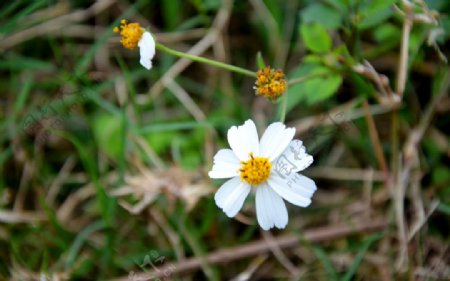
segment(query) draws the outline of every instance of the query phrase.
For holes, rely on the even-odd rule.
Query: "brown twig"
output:
[[[376,71],[374,67],[367,61],[363,61],[365,62],[362,64],[355,65],[353,68],[356,72],[364,76],[370,80],[372,80],[378,88],[383,97],[392,96],[393,92],[393,91],[390,86],[388,77],[386,75],[380,74]]]
[[[414,169],[419,167],[419,161],[418,148],[425,133],[430,125],[437,105],[444,96],[448,94],[450,86],[450,74],[448,71],[445,77],[443,77],[438,93],[434,97],[425,110],[419,123],[410,133],[403,147],[403,154],[402,161],[398,161],[397,168],[398,173],[392,195],[396,214],[398,237],[400,245],[400,250],[397,258],[396,267],[399,270],[405,269],[407,257],[407,245],[408,241],[404,211],[404,200],[406,189],[410,182],[411,172]]]
[[[317,228],[304,231],[302,239],[295,235],[287,235],[274,238],[275,245],[281,249],[287,249],[296,247],[300,244],[302,240],[306,240],[310,242],[321,242],[344,237],[353,234],[380,231],[386,228],[388,224],[385,220],[372,220],[371,222],[365,223],[356,223],[351,226],[347,225],[336,225]],[[202,257],[203,260],[210,264],[223,264],[249,257],[270,252],[270,246],[263,238],[262,240],[251,242],[247,244],[226,249],[222,249]],[[133,275],[140,280],[150,280],[150,278],[158,278],[169,277],[164,275],[170,272],[170,276],[198,269],[201,265],[201,260],[197,256],[175,264],[171,264],[160,267],[155,270],[147,272],[143,272]],[[115,279],[124,281],[129,280],[127,276]]]
[[[352,100],[342,105],[337,106],[333,109],[327,112],[320,114],[303,118],[290,122],[288,126],[296,128],[297,135],[301,135],[309,130],[318,126],[337,125],[345,125],[345,123],[349,123],[354,120],[358,119],[365,116],[364,109],[353,109],[357,104],[357,100]],[[382,106],[378,105],[372,105],[370,108],[370,113],[372,116],[386,113],[391,111],[396,108],[396,104],[390,103],[392,104],[386,104]],[[345,112],[345,118],[330,118],[332,117],[341,115]]]
[[[221,31],[228,23],[231,12],[233,0],[225,0],[223,4],[216,17],[213,26],[203,38],[188,51],[187,50],[186,54],[198,56],[202,54],[212,46],[216,41]],[[148,98],[155,99],[167,86],[168,82],[172,80],[192,63],[192,61],[185,58],[180,58],[154,85],[150,88]],[[142,102],[148,102],[143,100]]]
[[[309,168],[302,173],[313,178],[318,178],[335,180],[352,181],[365,181],[369,178],[373,181],[384,181],[384,176],[382,171],[374,171],[370,169],[364,170],[365,169],[344,168],[324,166],[315,166]]]
[[[274,236],[269,232],[265,231],[261,231],[261,233],[263,237],[270,249],[270,250],[275,257],[280,263],[286,269],[290,272],[290,274],[294,276],[298,274],[298,270],[295,266],[288,258],[285,253],[281,250],[279,246],[276,244]]]
[[[373,117],[370,112],[370,108],[368,103],[365,99],[363,102],[363,106],[366,120],[369,131],[369,133],[375,153],[378,162],[380,167],[384,174],[386,184],[388,184],[389,174],[388,168],[386,162],[384,155],[376,126]]]
[[[397,76],[397,82],[396,93],[401,100],[404,92],[406,82],[406,78],[408,67],[408,59],[409,55],[408,51],[410,34],[413,25],[414,15],[412,4],[407,0],[403,0],[402,2],[405,10],[403,27],[402,32],[402,39],[400,52],[399,65]]]
[[[86,9],[82,10],[78,10],[72,13],[60,16],[53,19],[47,21],[41,24],[33,26],[27,29],[13,34],[5,38],[0,41],[0,51],[12,48],[12,47],[23,42],[48,33],[63,29],[72,24],[76,23],[81,22],[105,10],[115,2],[111,0],[104,0],[100,1],[96,1],[93,5]]]

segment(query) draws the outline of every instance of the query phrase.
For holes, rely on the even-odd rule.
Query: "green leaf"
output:
[[[363,2],[363,4],[360,8],[361,12],[359,15],[361,18],[356,27],[361,30],[367,29],[375,26],[384,22],[394,14],[394,12],[390,5],[394,4],[397,0],[375,0],[368,2]],[[369,5],[363,5],[367,3]]]
[[[310,54],[303,57],[303,63],[310,64],[322,64],[323,60],[323,56],[316,54]]]
[[[311,5],[304,9],[300,12],[303,23],[318,23],[322,25],[328,29],[336,29],[340,27],[342,20],[342,14],[336,10],[325,5],[320,3],[315,4]]]
[[[444,166],[438,166],[432,170],[432,182],[435,184],[441,184],[446,182],[450,182],[450,170],[448,167]]]
[[[331,38],[324,27],[318,23],[313,23],[311,24],[301,24],[300,31],[303,41],[308,49],[313,52],[320,53],[330,52],[332,46],[332,42]]]
[[[394,40],[395,42],[399,42],[401,37],[401,29],[396,26],[390,23],[385,23],[375,28],[373,35],[375,40],[379,43]]]
[[[357,26],[358,29],[362,30],[370,28],[382,23],[386,21],[394,14],[393,10],[389,9],[384,9],[386,10],[377,11],[370,14],[369,14],[361,20]]]
[[[368,5],[369,4],[365,10],[364,8],[365,13],[368,14],[378,11],[384,10],[388,8],[396,2],[398,1],[396,0],[371,0],[373,1],[368,1]]]
[[[336,9],[340,11],[338,12],[344,13],[348,13],[348,7],[349,5],[348,0],[327,0],[323,1],[330,5],[334,7]]]
[[[123,139],[122,137],[123,119],[119,116],[109,114],[106,114],[95,117],[93,125],[94,135],[98,144],[99,148],[110,157],[113,159],[120,159],[122,151]]]
[[[325,100],[335,94],[342,83],[342,77],[339,75],[334,73],[330,73],[329,76],[324,77],[320,77],[312,79],[304,83],[305,90],[310,93],[306,97],[307,103],[312,105]]]
[[[308,64],[302,64],[289,75],[289,79],[291,80],[296,78],[308,76],[316,74],[316,76],[310,78],[301,83],[288,87],[288,94],[287,113],[297,105],[302,102],[311,105],[322,101],[330,97],[335,94],[342,82],[342,76],[326,67],[316,64],[306,63]],[[280,110],[281,104],[280,102],[278,110]]]
[[[305,101],[305,97],[306,95],[305,91],[303,87],[303,83],[299,83],[289,87],[286,94],[288,99],[287,103],[286,114],[291,110],[298,104]],[[293,71],[293,72],[288,75],[289,80],[301,77],[307,76],[313,69],[316,66],[312,64],[302,64]],[[278,103],[278,111],[280,111],[282,103]]]

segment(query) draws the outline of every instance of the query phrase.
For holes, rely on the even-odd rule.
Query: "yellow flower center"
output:
[[[264,96],[270,100],[274,100],[281,96],[286,90],[286,82],[284,73],[280,70],[275,70],[268,67],[264,67],[266,68],[260,69],[257,73],[257,79],[255,85],[256,94]]]
[[[270,175],[272,164],[270,163],[268,158],[260,157],[254,157],[252,153],[250,153],[250,159],[247,161],[242,161],[241,164],[242,164],[239,170],[241,179],[254,186],[258,185],[266,181]]]
[[[125,20],[121,20],[121,26],[119,27],[115,27],[113,31],[120,34],[122,37],[121,42],[123,46],[129,49],[133,49],[136,48],[142,36],[142,35],[145,31],[140,25],[139,23],[129,23]]]

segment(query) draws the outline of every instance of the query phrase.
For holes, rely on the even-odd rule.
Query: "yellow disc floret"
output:
[[[261,95],[271,100],[275,100],[280,96],[286,91],[286,82],[284,73],[280,70],[275,70],[268,67],[264,67],[266,68],[260,69],[257,73],[257,79],[255,83],[255,89],[257,95]]]
[[[251,185],[256,186],[266,181],[270,174],[272,165],[268,158],[260,157],[254,157],[252,153],[250,153],[250,159],[247,161],[242,161],[241,164],[242,164],[239,170],[241,179],[245,181]]]
[[[121,42],[123,46],[129,49],[132,49],[136,48],[142,36],[142,35],[145,31],[140,25],[139,23],[129,23],[125,20],[121,20],[121,25],[120,27],[116,27],[112,30],[117,33],[119,33],[122,37]]]

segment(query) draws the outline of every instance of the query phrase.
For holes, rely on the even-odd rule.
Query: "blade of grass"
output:
[[[112,225],[114,221],[115,215],[114,210],[115,200],[107,195],[104,188],[101,183],[98,176],[98,171],[94,156],[96,155],[90,151],[90,147],[85,145],[74,136],[73,136],[68,133],[59,131],[55,131],[54,133],[67,140],[73,144],[77,150],[81,161],[93,184],[95,188],[98,202],[102,217],[106,225]]]
[[[364,256],[367,251],[372,244],[376,241],[383,237],[383,233],[375,233],[370,236],[361,246],[359,251],[353,262],[346,273],[342,278],[341,281],[350,281],[361,263]]]
[[[39,1],[32,1],[27,7],[22,9],[11,19],[5,24],[0,25],[0,33],[2,33],[6,34],[14,32],[13,29],[16,24],[20,19],[38,9],[42,7],[46,4],[47,4],[47,0],[41,0]],[[21,1],[16,1],[19,2]]]
[[[327,275],[327,279],[330,280],[339,280],[337,271],[336,270],[331,260],[327,254],[320,246],[316,245],[311,245],[312,249],[313,252],[316,256],[321,262],[324,268]]]
[[[11,146],[8,146],[5,150],[0,152],[0,175],[3,175],[1,176],[0,177],[0,190],[4,188],[6,186],[4,173],[5,173],[4,168],[4,163],[13,155],[13,151]]]
[[[14,110],[13,112],[15,116],[17,116],[16,114],[21,111],[23,110],[26,101],[29,95],[31,88],[34,83],[34,80],[32,75],[28,72],[29,73],[25,73],[25,78],[23,82],[21,82],[22,86],[20,91],[15,101],[14,106]]]
[[[6,18],[6,16],[7,16],[19,6],[22,2],[21,0],[16,0],[18,1],[11,1],[8,6],[1,9],[0,12],[0,18]]]
[[[106,227],[102,221],[98,221],[91,224],[84,229],[78,234],[68,252],[66,259],[65,265],[65,269],[66,271],[70,271],[74,264],[82,246],[91,234],[104,228]]]
[[[201,260],[201,267],[206,276],[208,280],[219,280],[217,274],[214,270],[212,266],[208,263],[205,257],[206,256],[205,252],[202,248],[201,238],[199,238],[199,234],[194,227],[191,227],[186,219],[185,213],[183,213],[177,217],[179,218],[175,218],[176,223],[179,230],[181,234],[186,241],[189,245],[194,253],[195,256]],[[184,210],[181,211],[184,212]]]
[[[37,70],[46,71],[51,71],[55,70],[55,66],[49,62],[29,57],[21,56],[15,54],[11,54],[6,57],[7,58],[0,61],[0,70],[11,71]]]
[[[450,216],[450,205],[446,204],[445,204],[441,202],[441,204],[440,202],[437,208],[437,210],[447,215],[448,216]]]
[[[168,123],[154,124],[142,127],[138,129],[140,134],[144,134],[152,132],[173,131],[191,129],[201,128],[205,128],[211,126],[210,122],[193,122],[187,121],[189,122],[180,122]]]

